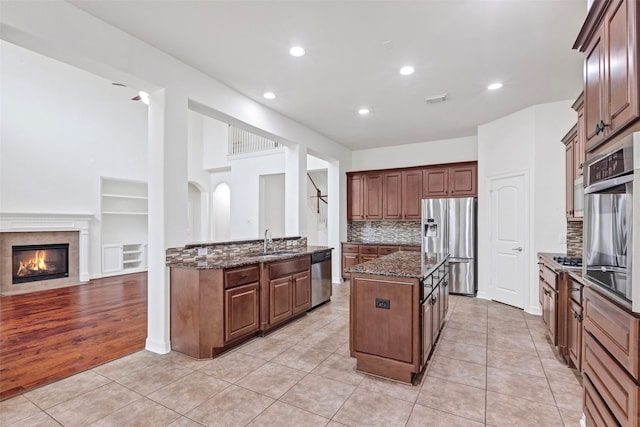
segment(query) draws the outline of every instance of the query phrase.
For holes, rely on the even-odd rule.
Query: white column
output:
[[[151,94],[149,108],[148,160],[149,194],[148,225],[149,229],[148,248],[148,329],[145,349],[162,355],[171,351],[169,329],[170,320],[169,299],[169,270],[165,265],[166,248],[182,246],[186,243],[187,233],[188,177],[188,99],[170,90],[162,89]]]
[[[285,148],[285,236],[306,236],[306,206],[307,188],[306,184],[307,162],[307,148],[299,145],[292,145]]]
[[[332,252],[332,283],[342,283],[341,264],[341,235],[345,236],[346,241],[346,221],[342,220],[346,217],[346,171],[340,167],[341,163],[338,161],[328,161],[327,180],[328,208],[328,246],[335,248]]]

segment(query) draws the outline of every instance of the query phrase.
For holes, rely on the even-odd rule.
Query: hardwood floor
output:
[[[147,273],[138,273],[90,281],[88,284],[21,295],[0,297],[0,400],[88,369],[143,348],[147,332]]]

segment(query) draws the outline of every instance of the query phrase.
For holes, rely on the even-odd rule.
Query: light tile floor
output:
[[[0,403],[0,426],[200,426],[346,426],[365,425],[398,426],[578,426],[581,415],[581,387],[576,374],[559,360],[547,340],[541,318],[501,304],[474,298],[451,296],[447,322],[425,374],[418,386],[409,386],[361,374],[355,371],[355,360],[349,357],[348,300],[350,287],[346,284],[335,285],[332,301],[264,338],[258,337],[223,356],[212,360],[197,361],[177,353],[160,356],[144,350]]]

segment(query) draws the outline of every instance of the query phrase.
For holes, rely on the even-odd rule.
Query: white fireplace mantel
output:
[[[90,221],[94,218],[94,214],[51,213],[0,213],[0,232],[35,232],[58,231],[79,231],[79,281],[84,282],[89,281],[89,227]]]

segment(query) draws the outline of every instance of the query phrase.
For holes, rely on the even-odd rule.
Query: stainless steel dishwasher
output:
[[[311,308],[315,307],[329,300],[332,294],[331,271],[331,249],[327,249],[312,254],[311,259]]]

